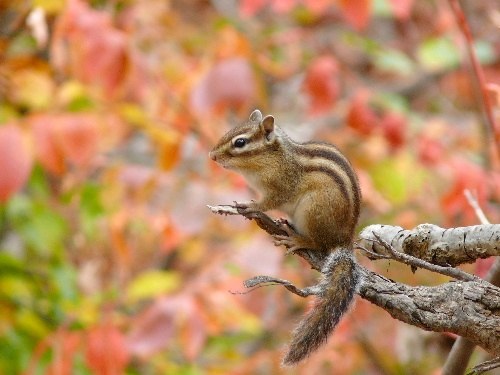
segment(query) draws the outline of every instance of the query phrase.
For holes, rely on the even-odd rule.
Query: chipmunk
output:
[[[360,283],[360,273],[352,252],[354,232],[360,210],[361,194],[357,177],[346,157],[333,145],[317,142],[297,143],[287,136],[283,130],[276,126],[274,117],[270,115],[264,117],[258,109],[251,113],[247,122],[227,132],[209,154],[210,158],[222,166],[242,174],[252,188],[262,195],[259,201],[237,203],[237,207],[249,210],[264,211],[279,209],[290,217],[292,225],[282,225],[288,235],[275,235],[275,244],[287,247],[287,253],[293,253],[300,249],[323,252],[327,257],[322,270],[323,280],[316,286],[319,292],[312,310],[305,316],[294,331],[289,349],[283,360],[283,365],[293,365],[301,361],[325,342],[349,306]]]

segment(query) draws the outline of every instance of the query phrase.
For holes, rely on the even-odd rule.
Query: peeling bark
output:
[[[359,265],[364,277],[358,292],[361,297],[384,309],[394,318],[428,331],[441,332],[450,332],[466,338],[494,355],[500,355],[500,288],[476,277],[467,278],[435,286],[410,286],[390,280]],[[440,270],[435,265],[445,266],[461,264],[499,254],[500,250],[500,225],[487,225],[459,228],[445,229],[429,224],[423,224],[411,231],[406,231],[399,227],[376,225],[369,226],[360,233],[364,239],[358,244],[369,248],[374,254],[373,258],[388,257],[394,259],[395,251],[405,254],[405,263],[420,268],[424,259],[428,264],[426,268]],[[241,215],[249,219],[255,220],[260,227],[270,234],[282,233],[279,223],[262,212],[246,212],[232,206],[208,207],[216,214]],[[282,285],[291,292],[304,297],[321,293],[317,285],[301,289],[286,280],[268,276],[257,276],[245,282],[245,287],[252,288],[265,284]],[[304,258],[315,270],[321,270],[326,256],[305,250],[300,250],[295,253]],[[378,242],[373,232],[390,245],[390,249]],[[417,261],[411,262],[413,257],[418,257]]]
[[[445,229],[432,224],[422,224],[411,230],[405,230],[401,227],[382,225],[372,225],[364,228],[360,234],[359,244],[378,254],[390,255],[385,248],[375,242],[374,232],[391,245],[398,251],[437,265],[453,267],[465,263],[472,263],[481,258],[500,255],[500,224],[491,224]]]
[[[500,355],[500,289],[488,283],[471,281],[467,282],[458,281],[431,287],[418,286],[414,287],[395,282],[373,272],[365,270],[365,278],[358,294],[363,298],[386,310],[394,318],[428,331],[441,332],[451,332],[467,338],[494,355]]]

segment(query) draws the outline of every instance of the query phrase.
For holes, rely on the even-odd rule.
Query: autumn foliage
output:
[[[358,172],[364,197],[360,228],[372,223],[385,223],[410,228],[425,221],[447,227],[479,223],[462,191],[469,189],[492,222],[500,220],[500,178],[497,146],[483,117],[480,96],[467,59],[464,41],[447,2],[400,0],[296,0],[186,1],[140,0],[127,1],[43,0],[0,2],[0,301],[0,374],[264,374],[287,373],[305,374],[398,373],[429,374],[438,371],[454,337],[427,333],[395,323],[386,313],[359,300],[325,347],[296,369],[280,369],[280,356],[294,326],[308,304],[277,287],[262,288],[249,294],[240,294],[243,279],[262,273],[291,280],[297,285],[311,285],[317,276],[295,257],[288,257],[249,222],[212,216],[205,205],[252,199],[243,178],[216,166],[207,157],[208,150],[233,123],[244,120],[255,107],[272,114],[295,140],[317,139],[335,143],[349,157]],[[498,123],[499,111],[500,45],[495,0],[468,3],[466,10]],[[435,284],[434,275],[386,263],[371,263],[359,256],[362,262],[406,283]]]

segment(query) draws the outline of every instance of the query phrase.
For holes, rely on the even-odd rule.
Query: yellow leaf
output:
[[[38,7],[42,8],[45,12],[49,14],[56,13],[60,12],[65,6],[67,1],[63,0],[34,0],[33,5],[35,6],[33,7]]]
[[[132,281],[127,290],[127,297],[134,302],[143,299],[152,298],[162,294],[168,293],[176,290],[179,286],[181,281],[178,273],[170,271],[150,271],[141,274]]]
[[[35,336],[42,337],[46,336],[50,330],[48,328],[42,319],[32,311],[27,309],[23,309],[17,314],[16,318],[17,322],[16,326],[18,330],[23,330]]]

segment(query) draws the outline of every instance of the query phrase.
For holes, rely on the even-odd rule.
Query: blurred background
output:
[[[466,54],[467,45],[448,2],[401,0],[211,0],[17,0],[0,2],[0,374],[28,374],[438,374],[455,336],[422,331],[391,319],[386,312],[359,298],[328,342],[304,364],[292,369],[280,369],[280,359],[291,332],[312,299],[302,299],[279,287],[266,287],[243,295],[242,280],[260,274],[282,277],[300,286],[312,285],[319,276],[297,257],[288,256],[252,223],[239,217],[219,217],[205,207],[254,197],[241,177],[217,166],[206,155],[222,134],[257,108],[269,114],[297,141],[316,139],[334,143],[350,158],[360,177],[364,201],[359,229],[374,222],[411,228],[426,222],[448,227],[479,224],[462,191],[469,188],[492,223],[500,220],[500,166],[483,115],[479,87]],[[483,68],[497,116],[500,75],[500,11],[497,0],[461,2],[474,37],[473,48]],[[448,279],[419,269],[415,275],[405,266],[392,262],[371,262],[358,253],[360,263],[391,278],[412,285],[435,285]],[[486,260],[465,268],[483,276],[490,263]],[[474,362],[484,359],[484,353],[477,351]]]

